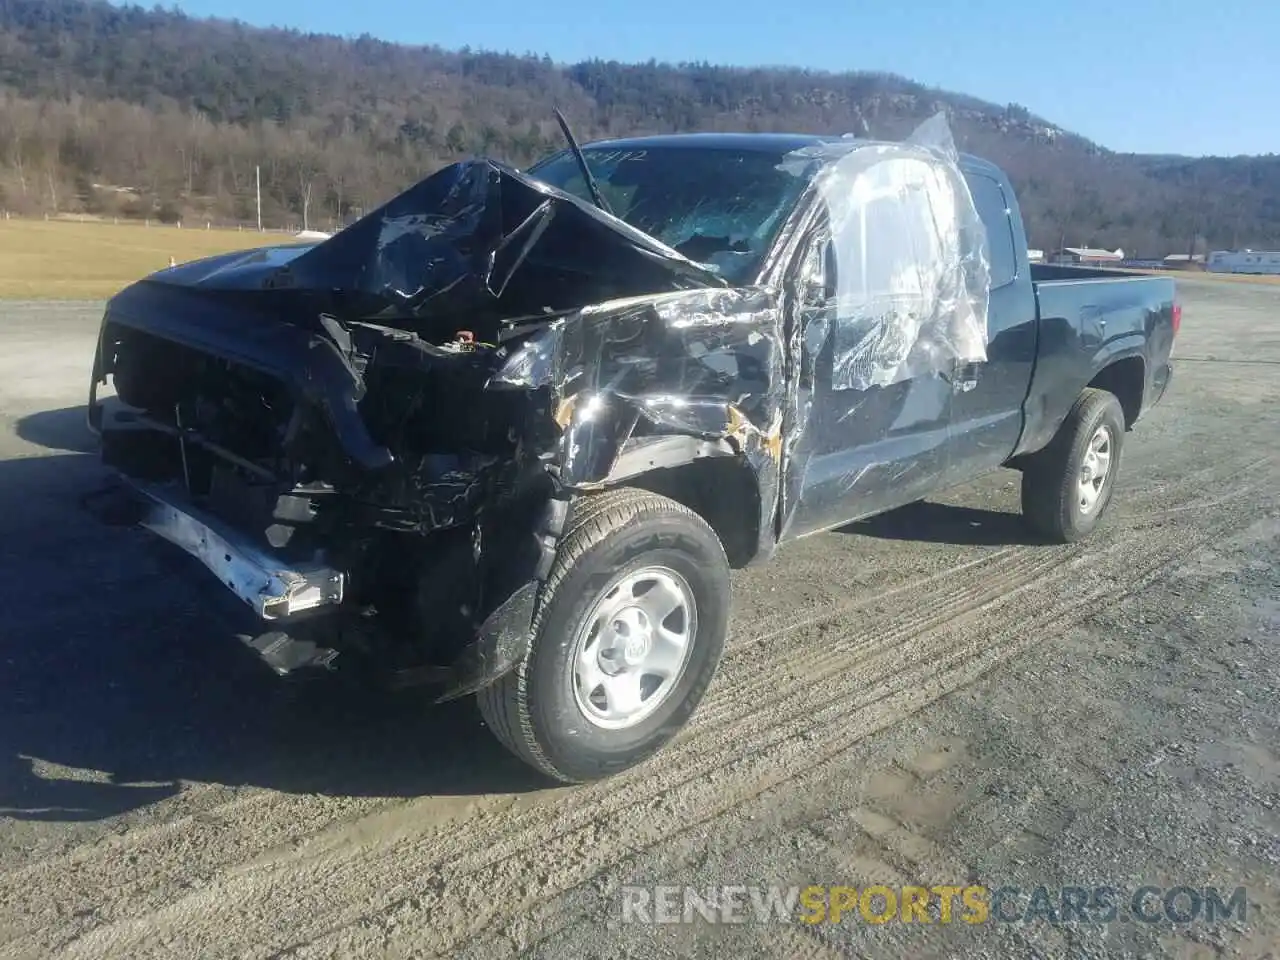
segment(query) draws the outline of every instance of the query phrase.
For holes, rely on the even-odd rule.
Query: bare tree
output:
[[[304,230],[310,230],[310,209],[316,180],[320,170],[320,163],[308,144],[298,138],[298,143],[293,161],[297,182],[300,211]]]
[[[300,169],[299,175],[302,205],[302,214],[303,230],[309,230],[309,213],[314,180],[309,175],[305,175]]]

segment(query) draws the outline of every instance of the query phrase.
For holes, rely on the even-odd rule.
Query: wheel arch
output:
[[[683,726],[701,701],[717,668],[728,629],[731,590],[726,553],[706,520],[683,505],[639,487],[627,485],[582,493],[572,511],[533,624],[533,635],[517,665],[477,692],[480,712],[491,731],[512,753],[540,772],[563,782],[577,783],[612,775],[652,756]],[[682,553],[681,572],[697,595],[697,646],[669,699],[636,725],[613,731],[593,727],[573,701],[574,646],[566,640],[594,607],[594,601],[626,564],[644,558],[654,549]],[[656,529],[642,529],[650,519],[660,522]]]
[[[1111,359],[1088,383],[1086,387],[1104,390],[1116,396],[1124,412],[1126,429],[1131,429],[1142,412],[1146,381],[1146,366],[1144,358],[1138,353]]]
[[[633,487],[670,498],[695,512],[707,522],[720,540],[731,567],[737,569],[748,565],[760,555],[763,511],[760,477],[746,456],[738,454],[725,440],[708,441],[688,436],[675,435],[632,439],[626,444],[602,486],[606,489]]]
[[[1126,432],[1131,429],[1143,412],[1147,391],[1147,369],[1145,356],[1140,345],[1131,343],[1099,359],[1052,392],[1052,401],[1037,413],[1029,406],[1027,412],[1027,420],[1015,454],[1003,464],[1007,467],[1022,471],[1028,462],[1047,447],[1062,428],[1071,410],[1086,390],[1093,388],[1111,393],[1119,400],[1123,412]]]

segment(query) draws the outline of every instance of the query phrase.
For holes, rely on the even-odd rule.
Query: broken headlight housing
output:
[[[504,363],[490,379],[486,388],[499,390],[536,389],[551,384],[556,351],[560,336],[560,326],[557,322],[537,332],[513,348]]]

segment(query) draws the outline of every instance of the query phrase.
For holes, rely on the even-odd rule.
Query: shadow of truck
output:
[[[548,785],[499,746],[484,730],[470,699],[437,706],[413,689],[392,694],[346,680],[341,672],[303,683],[283,683],[231,637],[245,608],[199,575],[204,569],[176,549],[137,529],[104,526],[79,506],[81,498],[100,487],[106,475],[93,455],[56,454],[0,461],[0,818],[92,821],[158,802],[178,792],[182,781],[258,786],[291,793],[404,796],[525,791]],[[20,437],[47,447],[82,449],[83,410],[60,410],[27,418],[17,425]]]

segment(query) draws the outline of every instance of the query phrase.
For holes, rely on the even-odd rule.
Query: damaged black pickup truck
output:
[[[776,135],[668,135],[574,146],[523,173],[490,160],[465,161],[434,174],[324,242],[220,256],[164,270],[124,290],[108,303],[94,363],[88,418],[140,524],[194,556],[257,616],[249,642],[277,671],[374,659],[396,677],[434,685],[437,699],[475,693],[491,731],[524,761],[562,781],[584,781],[620,771],[657,751],[694,712],[718,666],[730,616],[730,569],[770,558],[779,544],[918,500],[1002,466],[1021,470],[1025,518],[1049,541],[1087,535],[1109,505],[1127,430],[1165,393],[1179,317],[1172,280],[1029,266],[1020,212],[1006,177],[993,165],[958,153],[940,119],[900,143]]]

